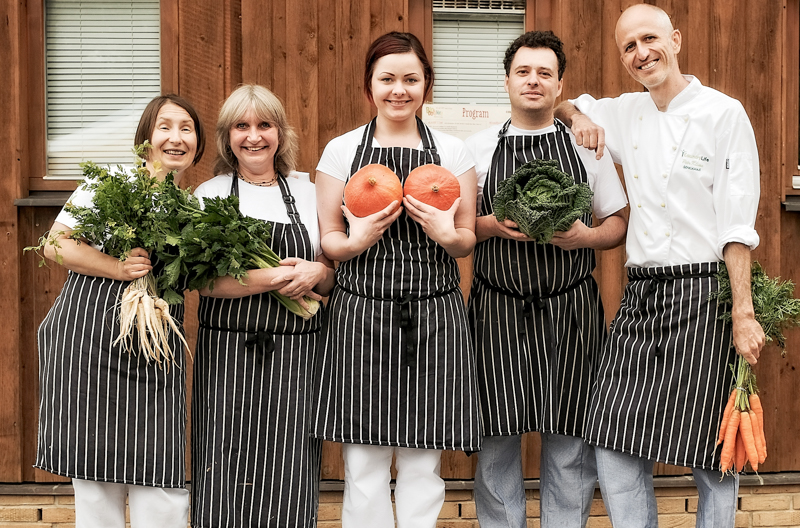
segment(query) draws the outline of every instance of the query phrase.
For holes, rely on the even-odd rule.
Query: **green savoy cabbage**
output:
[[[519,167],[514,174],[499,184],[493,203],[495,217],[501,222],[507,218],[518,224],[520,230],[538,243],[544,244],[550,242],[555,231],[567,231],[575,221],[585,214],[591,212],[593,192],[586,183],[576,184],[571,176],[561,171],[557,160],[534,160]]]

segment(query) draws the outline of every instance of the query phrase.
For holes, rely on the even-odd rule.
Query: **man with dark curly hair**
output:
[[[625,195],[612,162],[607,157],[597,161],[594,153],[577,145],[569,130],[552,116],[566,63],[562,42],[551,31],[526,33],[512,43],[504,55],[505,83],[511,106],[511,120],[468,138],[467,147],[472,152],[478,177],[478,211],[473,281],[469,310],[478,364],[478,380],[485,439],[479,456],[475,485],[477,512],[481,528],[526,527],[526,499],[522,472],[521,435],[535,430],[541,433],[541,526],[585,526],[597,480],[593,449],[583,441],[584,417],[592,384],[595,358],[603,342],[605,323],[597,286],[592,277],[595,261],[594,250],[618,246],[625,234]],[[557,232],[549,244],[538,244],[519,231],[514,221],[497,221],[492,202],[500,183],[532,159],[554,160],[577,182],[585,182],[594,190],[593,211],[598,220],[593,224],[592,214],[585,214],[565,232]]]

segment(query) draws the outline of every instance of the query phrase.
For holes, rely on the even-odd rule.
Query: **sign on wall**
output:
[[[463,140],[476,133],[493,125],[505,123],[511,116],[511,110],[510,105],[502,106],[478,105],[443,104],[424,104],[422,116],[424,122],[430,127],[457,137]]]

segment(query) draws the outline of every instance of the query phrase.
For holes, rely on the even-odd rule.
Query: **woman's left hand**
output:
[[[456,231],[454,219],[462,199],[459,196],[448,210],[441,210],[433,206],[424,203],[412,196],[405,196],[403,202],[407,214],[421,226],[426,234],[432,239],[443,246],[448,246],[458,239],[458,235]]]
[[[318,294],[313,292],[313,288],[325,277],[325,268],[324,264],[309,261],[294,257],[290,257],[280,261],[280,266],[287,266],[287,273],[283,274],[281,278],[275,279],[272,283],[277,283],[283,281],[290,281],[286,285],[279,289],[277,292],[292,299],[299,300],[306,296],[320,301],[323,298]]]

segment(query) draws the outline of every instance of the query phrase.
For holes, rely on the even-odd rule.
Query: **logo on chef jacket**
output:
[[[707,168],[710,162],[710,158],[708,156],[690,153],[683,149],[681,152],[682,161],[684,169],[699,172]]]

